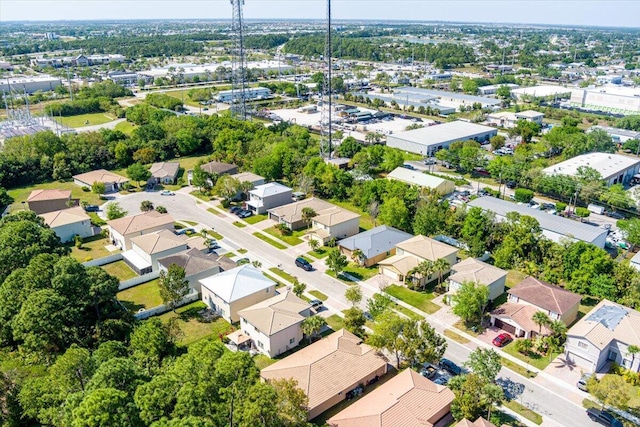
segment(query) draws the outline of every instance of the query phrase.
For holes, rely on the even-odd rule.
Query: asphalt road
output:
[[[185,194],[178,193],[173,196],[161,196],[159,192],[142,192],[125,196],[117,195],[116,199],[129,214],[139,213],[140,203],[144,200],[150,200],[156,206],[161,205],[167,208],[168,212],[177,220],[195,221],[214,229],[225,237],[218,242],[223,248],[232,251],[242,248],[249,250],[244,256],[252,260],[259,260],[265,270],[280,265],[282,269],[308,285],[308,290],[317,289],[329,297],[324,304],[330,311],[340,311],[350,307],[344,296],[347,285],[324,274],[325,268],[322,261],[314,262],[315,271],[307,272],[294,266],[294,258],[309,248],[279,250],[251,235],[258,229],[250,225],[244,228],[238,228],[231,223],[237,219],[234,215],[219,214],[215,215],[207,211],[208,206],[203,203],[197,204],[193,198]],[[586,415],[585,409],[564,397],[565,390],[549,390],[507,369],[503,369],[500,373],[499,380],[514,393],[514,399],[545,417],[543,425],[573,427],[589,427],[598,425],[590,420]],[[446,357],[461,365],[465,361],[475,345],[464,346],[447,338],[448,344]],[[362,286],[365,301],[377,291],[372,286]],[[444,328],[441,324],[431,323],[441,333]]]

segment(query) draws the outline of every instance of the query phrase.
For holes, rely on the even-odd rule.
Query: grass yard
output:
[[[260,214],[262,215],[254,215],[243,220],[249,224],[255,224],[263,221],[267,219],[269,217],[265,214]]]
[[[121,131],[123,133],[130,136],[137,127],[136,125],[130,122],[126,121],[118,123],[115,127],[115,130]]]
[[[137,276],[135,272],[122,260],[120,260],[115,262],[101,266],[106,272],[115,277],[119,279],[121,282],[126,280],[131,279]]]
[[[434,293],[428,293],[411,290],[403,286],[396,285],[392,285],[385,288],[385,292],[426,313],[432,314],[438,311],[441,307],[431,301],[434,297]]]
[[[345,269],[344,272],[354,277],[359,280],[364,281],[369,279],[378,274],[378,266],[370,267],[364,267],[352,262],[351,261]]]
[[[300,237],[304,234],[306,230],[298,230],[293,232],[289,235],[282,235],[275,227],[269,227],[263,231],[274,237],[292,246],[295,246],[304,242]]]
[[[117,293],[117,299],[129,310],[134,313],[142,309],[149,309],[161,305],[163,302],[160,294],[160,290],[158,284],[158,278],[151,281],[122,291]]]
[[[210,236],[218,240],[220,240],[224,239],[224,236],[217,232],[213,230],[206,230],[208,236]]]
[[[503,348],[505,352],[541,370],[544,370],[552,360],[553,360],[561,353],[557,352],[552,353],[551,357],[539,354],[535,352],[531,351],[528,353],[529,357],[522,354],[516,350],[516,339]]]
[[[189,98],[188,93],[190,89],[178,89],[174,90],[162,92],[163,94],[179,99],[184,102],[185,105],[194,106],[192,107],[200,108],[201,106],[197,101],[193,101]]]
[[[450,329],[445,329],[444,331],[444,335],[448,338],[449,338],[461,344],[466,344],[470,342],[471,341],[461,335]]]
[[[225,335],[235,330],[233,326],[223,319],[219,318],[212,322],[204,322],[197,312],[207,307],[202,301],[197,301],[177,309],[175,314],[172,310],[158,317],[164,322],[169,322],[170,319],[177,318],[177,324],[183,335],[178,344],[186,346],[197,341],[213,336],[217,338],[220,334]]]
[[[237,255],[233,252],[227,252],[224,256],[228,258],[232,258],[236,256]]]
[[[543,419],[541,415],[531,410],[514,400],[509,401],[504,401],[502,405],[508,408],[534,423],[538,425],[542,424]]]
[[[269,366],[277,362],[279,360],[272,359],[267,356],[263,354],[259,354],[253,357],[254,361],[254,362],[257,368],[260,370]]]
[[[234,221],[232,224],[237,227],[240,228],[245,228],[246,226],[245,224],[238,221]],[[254,235],[256,234],[260,234],[258,233],[254,233]],[[281,248],[284,249],[284,248],[285,247]],[[265,238],[266,240],[266,237]]]
[[[86,262],[88,258],[97,259],[105,257],[111,254],[104,246],[110,243],[109,239],[98,236],[93,236],[95,237],[85,239],[81,249],[79,249],[73,244],[67,244],[71,249],[71,256],[80,262]]]
[[[336,314],[333,314],[325,319],[327,323],[328,326],[335,331],[337,331],[343,328],[344,328],[344,319]]]
[[[273,267],[268,270],[280,277],[288,281],[292,284],[297,280],[297,277],[293,276],[286,272],[276,267]]]
[[[193,227],[198,225],[198,222],[191,221],[187,220],[180,220],[178,221],[183,222]]]
[[[328,298],[328,296],[321,292],[317,290],[311,290],[307,292],[309,293],[309,294],[322,301],[326,301]]]
[[[523,280],[527,275],[521,272],[514,270],[509,270],[507,274],[506,281],[506,287],[510,289]]]
[[[91,192],[84,192],[81,187],[73,183],[73,181],[63,182],[55,181],[53,182],[39,184],[23,187],[15,188],[7,191],[8,195],[12,197],[14,201],[12,205],[12,209],[22,209],[22,202],[25,202],[32,191],[43,189],[48,190],[52,189],[69,190],[72,192],[71,197],[79,199],[93,205],[101,205],[105,202],[98,195]]]
[[[535,378],[537,375],[537,373],[530,371],[518,364],[508,359],[501,357],[502,366],[511,370],[526,378]]]
[[[259,232],[256,232],[252,234],[254,236],[261,240],[273,246],[278,249],[282,249],[280,250],[286,249],[286,246],[285,246],[278,242],[273,240]],[[234,225],[236,225],[236,222],[234,222]]]
[[[348,201],[338,201],[334,199],[331,199],[330,202],[343,208],[359,214],[361,215],[360,220],[360,227],[364,230],[368,230],[374,227],[374,221],[370,214],[366,212],[355,206]]]
[[[72,128],[76,128],[88,126],[99,125],[113,121],[117,118],[108,113],[90,113],[92,114],[87,114],[55,118],[64,125]]]
[[[322,259],[327,257],[331,248],[324,246],[323,246],[315,250],[313,250],[306,253],[317,259]]]
[[[238,249],[237,252],[241,254],[244,254],[248,252],[249,251],[243,248],[240,249]]]
[[[411,310],[403,306],[396,303],[392,306],[394,310],[406,316],[411,319],[416,320],[423,320],[424,318]]]

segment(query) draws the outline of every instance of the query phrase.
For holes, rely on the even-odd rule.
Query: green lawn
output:
[[[527,275],[523,273],[516,270],[509,270],[507,274],[506,283],[506,287],[510,289],[523,280]]]
[[[197,312],[207,307],[202,301],[197,301],[177,309],[175,314],[172,310],[158,317],[164,322],[168,322],[171,318],[177,318],[177,324],[183,335],[178,343],[186,346],[202,339],[212,336],[218,338],[219,334],[226,335],[235,330],[233,326],[223,319],[219,318],[212,322],[205,322]]]
[[[278,242],[273,240],[259,232],[256,232],[252,234],[254,236],[261,240],[262,240],[278,249],[286,249],[286,246],[285,246]],[[236,224],[234,221],[234,225]]]
[[[243,248],[240,249],[239,248],[237,252],[241,254],[244,254],[248,252],[249,251]]]
[[[343,328],[344,328],[344,319],[336,314],[333,314],[325,319],[329,327],[335,331],[337,331]]]
[[[269,217],[265,214],[261,214],[263,215],[254,215],[243,220],[249,224],[255,224],[263,221],[267,219]]]
[[[306,230],[298,230],[293,232],[289,235],[282,235],[279,230],[278,231],[275,227],[269,227],[263,231],[274,237],[292,246],[295,246],[299,244],[303,243],[303,241],[300,237],[303,235]]]
[[[364,267],[352,262],[350,262],[343,272],[352,276],[361,281],[365,281],[378,274],[378,266],[370,267]]]
[[[14,201],[12,205],[12,209],[21,209],[23,200],[25,202],[32,191],[43,189],[48,190],[52,189],[67,190],[71,190],[71,198],[79,199],[93,205],[102,205],[105,201],[100,199],[99,195],[89,192],[83,191],[81,187],[73,183],[73,181],[63,182],[56,181],[52,182],[22,187],[14,188],[7,191],[8,195],[12,197]]]
[[[119,279],[121,282],[135,277],[137,276],[135,272],[122,260],[101,266],[106,272],[115,277]]]
[[[237,255],[233,252],[227,252],[224,256],[228,258],[232,258],[236,256]]]
[[[123,133],[130,136],[137,127],[136,125],[130,122],[126,121],[118,123],[115,127],[115,130],[121,131]]]
[[[243,223],[238,221],[234,221],[232,224],[237,227],[240,228],[244,228],[247,226]],[[255,233],[253,234],[257,234],[259,233]],[[265,238],[266,240],[266,237]]]
[[[543,419],[541,415],[531,410],[514,400],[510,400],[512,401],[507,401],[503,402],[503,405],[527,419],[538,425],[542,424]]]
[[[423,320],[424,318],[411,310],[403,306],[396,303],[391,307],[398,312],[403,314],[411,319],[416,320]]]
[[[197,226],[198,224],[198,222],[191,221],[187,220],[180,220],[178,221],[183,222],[193,227],[193,226]]]
[[[275,277],[266,273],[263,273],[265,277],[266,277],[275,282],[276,282],[276,289],[280,288],[285,287],[285,284],[280,281]]]
[[[110,122],[116,119],[114,116],[108,113],[93,113],[91,114],[86,114],[73,116],[61,117],[56,119],[64,125],[73,128],[77,128],[81,127],[88,126],[98,125]]]
[[[313,250],[306,253],[317,259],[322,259],[328,256],[330,248],[325,246],[323,246],[315,250]]]
[[[462,344],[466,344],[470,342],[469,340],[456,332],[450,329],[445,329],[444,331],[444,335],[449,338],[457,342]]]
[[[189,98],[188,93],[190,89],[179,89],[163,92],[163,94],[179,99],[184,102],[184,104],[198,108],[202,106],[197,102],[193,101]]]
[[[263,354],[258,354],[253,358],[257,368],[260,370],[273,364],[277,362],[277,360],[269,358],[269,357]]]
[[[326,301],[328,298],[328,296],[321,292],[317,290],[311,290],[307,292],[316,298],[322,301]]]
[[[84,239],[82,249],[78,249],[73,243],[68,245],[71,249],[71,256],[80,262],[85,262],[89,260],[88,258],[95,259],[102,258],[111,254],[104,246],[110,243],[109,239],[98,236],[93,236],[95,237]]]
[[[422,292],[411,290],[403,286],[396,285],[392,285],[385,288],[385,292],[426,313],[432,314],[439,310],[441,307],[431,301],[434,297],[433,293]]]
[[[523,367],[521,365],[503,357],[501,357],[501,362],[503,367],[507,368],[517,373],[526,378],[535,378],[537,375],[537,373],[530,371]]]
[[[282,270],[276,267],[273,267],[268,270],[280,277],[288,281],[292,284],[297,280],[297,278]]]
[[[538,354],[538,353],[531,351],[528,353],[528,357],[522,354],[516,350],[516,339],[503,348],[505,352],[541,370],[544,370],[552,360],[553,360],[561,353],[557,352],[552,353],[551,357]]]
[[[117,298],[126,308],[134,313],[141,309],[149,309],[161,305],[163,302],[160,293],[160,289],[158,285],[158,278],[151,281],[122,291],[117,293]]]

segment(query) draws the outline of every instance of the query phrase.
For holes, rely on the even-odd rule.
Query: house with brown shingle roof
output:
[[[397,282],[403,282],[411,270],[416,267],[422,262],[428,260],[434,262],[439,259],[445,259],[452,267],[457,262],[457,248],[422,235],[418,235],[397,244],[396,245],[396,254],[378,263],[380,274],[390,278]],[[440,275],[437,271],[425,278],[420,278],[420,284],[422,285],[431,281]],[[445,275],[451,267],[443,272]]]
[[[180,168],[180,164],[176,162],[159,162],[157,163],[153,163],[150,169],[151,175],[148,181],[148,184],[156,185],[161,184],[174,184],[177,178]]]
[[[132,246],[130,250],[123,252],[123,260],[139,275],[145,274],[159,270],[158,259],[180,252],[184,251],[188,248],[187,243],[188,238],[184,235],[177,235],[172,231],[165,229],[159,231],[129,238]]]
[[[406,369],[356,402],[332,417],[326,422],[332,427],[439,427],[449,425],[453,420],[450,411],[451,404],[454,398],[453,392],[445,386],[438,385],[411,369]]]
[[[99,233],[99,229],[94,228],[91,223],[91,219],[82,207],[74,207],[46,213],[39,215],[44,221],[55,233],[60,239],[64,243],[72,241],[76,235],[85,238],[91,237]]]
[[[536,312],[541,311],[548,315],[551,320],[561,320],[568,326],[577,319],[581,296],[557,286],[539,280],[533,277],[528,276],[514,287],[508,290],[508,301],[491,312],[491,324],[513,334],[517,337],[527,338],[539,334],[548,334],[549,330],[544,326],[540,327],[533,322],[532,317]]]
[[[314,314],[309,303],[298,297],[290,291],[286,291],[273,297],[238,312],[240,319],[240,328],[246,336],[251,337],[252,347],[272,358],[277,356],[298,346],[303,339],[302,324],[304,319]]]
[[[460,421],[452,427],[496,427],[494,424],[488,421],[484,418],[480,417],[473,422],[472,422],[466,419],[464,419]]]
[[[567,332],[567,339],[565,345],[565,355],[568,361],[572,362],[590,372],[597,372],[607,367],[607,362],[614,362],[623,367],[636,372],[640,372],[640,354],[634,354],[629,351],[630,346],[640,347],[640,312],[607,300],[603,300]]]
[[[219,162],[215,161],[211,161],[211,162],[201,165],[202,170],[210,174],[223,175],[227,174],[231,175],[236,174],[238,170],[236,165]]]
[[[123,183],[129,182],[129,179],[103,169],[99,169],[85,173],[72,176],[76,185],[83,187],[91,188],[92,185],[97,182],[105,184],[105,193],[119,191]]]
[[[154,211],[147,212],[107,221],[110,238],[113,244],[123,250],[131,250],[131,238],[137,236],[153,233],[162,230],[174,230],[174,218],[168,214],[162,214]]]
[[[185,278],[189,283],[190,288],[196,289],[200,294],[201,290],[200,280],[205,278],[236,267],[238,265],[229,258],[224,256],[219,256],[214,253],[204,254],[200,249],[191,247],[191,239],[187,239],[187,243],[191,248],[185,251],[160,258],[157,259],[159,270],[167,272],[171,265],[175,264],[184,269],[185,273]]]
[[[447,278],[448,288],[448,293],[455,294],[465,282],[472,282],[489,288],[489,301],[493,301],[504,293],[506,281],[507,272],[501,269],[481,261],[474,258],[468,258],[456,264],[452,268],[451,275]]]
[[[363,343],[361,339],[346,330],[342,329],[261,370],[261,377],[266,380],[277,379],[292,379],[296,381],[299,388],[303,390],[308,398],[308,419],[311,420],[338,403],[345,400],[347,393],[357,388],[362,384],[366,387],[369,383],[374,382],[387,372],[387,362],[377,355],[375,349]]]
[[[49,190],[39,189],[31,192],[27,199],[27,207],[38,215],[45,213],[62,210],[78,205],[78,200],[71,200],[71,190],[65,190],[53,189]]]

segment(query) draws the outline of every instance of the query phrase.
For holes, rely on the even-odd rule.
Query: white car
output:
[[[160,192],[161,197],[162,196],[173,196],[176,194],[173,192],[168,190],[164,190]]]

